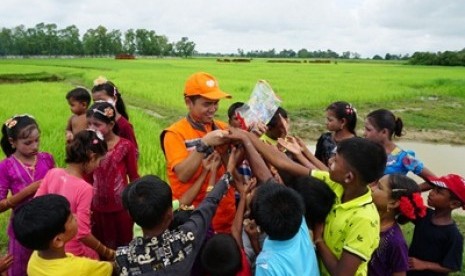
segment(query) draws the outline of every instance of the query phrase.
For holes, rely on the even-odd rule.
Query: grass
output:
[[[344,100],[356,105],[360,120],[370,111],[381,107],[391,109],[404,120],[407,129],[420,130],[429,129],[441,131],[446,130],[454,132],[458,142],[465,143],[465,116],[461,116],[465,102],[465,67],[410,66],[398,62],[394,63],[348,63],[340,61],[336,64],[271,64],[256,58],[250,63],[218,63],[213,59],[154,59],[120,60],[98,58],[92,59],[40,59],[0,60],[0,121],[4,121],[13,114],[29,113],[35,116],[41,129],[41,150],[51,152],[60,166],[64,166],[64,129],[70,113],[64,95],[76,85],[91,87],[93,79],[102,74],[117,84],[129,109],[131,122],[134,126],[140,149],[139,170],[141,175],[152,173],[165,178],[165,161],[159,146],[159,135],[162,129],[187,113],[182,94],[184,81],[191,74],[197,71],[206,71],[216,76],[222,89],[231,93],[235,99],[221,101],[218,118],[225,120],[227,107],[233,102],[247,100],[257,80],[266,79],[283,101],[283,107],[287,109],[291,117],[295,134],[311,140],[324,131],[324,108],[330,103],[337,100]],[[0,214],[0,248],[5,249],[5,231],[7,214]],[[460,229],[464,231],[465,223],[460,216]],[[5,158],[0,152],[0,159]]]

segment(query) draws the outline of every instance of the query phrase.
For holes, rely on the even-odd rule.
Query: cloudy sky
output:
[[[2,0],[0,11],[0,27],[11,28],[22,24],[29,28],[40,22],[55,23],[61,28],[74,24],[80,29],[81,35],[88,29],[102,25],[110,29],[118,29],[124,31],[130,28],[142,28],[154,30],[159,34],[166,35],[170,41],[177,41],[186,36],[197,44],[196,49],[201,52],[237,53],[238,47],[247,51],[259,49],[266,50],[274,48],[278,51],[285,49],[333,50],[339,53],[346,51],[356,52],[365,57],[371,57],[375,54],[403,54],[418,51],[429,51],[460,50],[465,48],[465,0],[289,0],[236,0],[232,1],[216,0],[114,0]]]

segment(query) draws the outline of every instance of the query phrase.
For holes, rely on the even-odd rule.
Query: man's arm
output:
[[[188,182],[196,172],[205,156],[205,153],[200,151],[202,147],[196,147],[196,149],[189,153],[189,155],[182,161],[176,165],[175,165],[173,169],[176,175],[181,182]],[[203,143],[203,147],[207,147],[211,147],[223,144],[228,141],[223,137],[227,131],[221,130],[216,130],[206,134],[206,135],[199,140]],[[166,136],[173,135],[169,133],[167,133],[163,142],[165,143],[165,149],[168,141],[166,141]]]

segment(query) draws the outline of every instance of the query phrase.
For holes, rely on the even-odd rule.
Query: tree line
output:
[[[161,56],[177,56],[188,57],[194,54],[196,44],[185,37],[176,42],[170,42],[166,36],[157,34],[154,30],[140,29],[130,29],[123,33],[119,30],[109,30],[105,27],[100,25],[94,29],[88,29],[81,38],[79,29],[74,25],[69,26],[59,30],[56,24],[40,23],[28,28],[23,25],[20,25],[13,28],[2,28],[0,34],[0,56],[15,55],[23,56],[34,55],[57,56],[61,55],[86,56],[104,56],[115,55],[123,53],[132,55]]]
[[[460,51],[449,51],[433,53],[429,52],[415,52],[409,60],[409,63],[413,65],[429,65],[452,66],[465,66],[465,48]]]

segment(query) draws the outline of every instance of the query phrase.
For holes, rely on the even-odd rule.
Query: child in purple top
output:
[[[421,197],[419,186],[412,179],[400,174],[384,175],[379,181],[372,186],[372,197],[380,215],[381,225],[380,241],[379,246],[373,254],[368,266],[368,275],[378,276],[385,275],[405,275],[409,267],[408,260],[408,247],[396,219],[398,215],[411,219],[424,217],[426,213],[426,208]]]
[[[49,170],[55,166],[54,160],[51,154],[43,152],[39,152],[39,143],[40,131],[34,118],[28,115],[18,115],[9,119],[2,125],[2,132],[1,147],[7,158],[0,162],[0,200],[2,200],[0,206],[0,212],[4,211],[10,208],[16,209],[17,205],[21,205],[30,200],[38,187],[37,182],[41,180]],[[8,271],[8,275],[26,275],[26,266],[32,251],[20,245],[16,239],[11,226],[11,218],[7,232],[9,239],[8,251],[14,258],[13,263]],[[24,197],[19,199],[7,198],[9,191],[13,195],[18,195],[23,190]],[[24,193],[25,189],[28,193]]]

